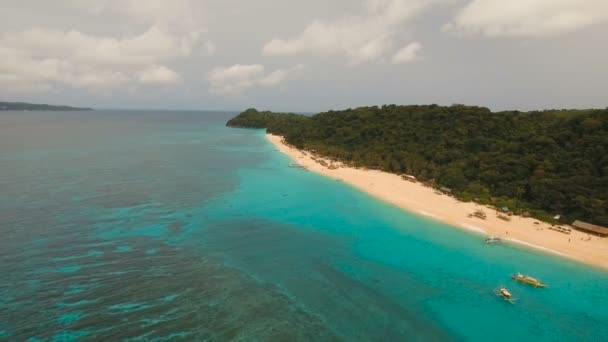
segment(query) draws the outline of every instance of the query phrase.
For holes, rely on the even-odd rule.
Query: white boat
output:
[[[511,293],[504,287],[500,287],[496,292],[496,296],[497,295],[510,302],[510,303],[514,303],[514,299]]]

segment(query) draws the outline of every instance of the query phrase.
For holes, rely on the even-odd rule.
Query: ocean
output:
[[[262,130],[230,129],[223,124],[236,113],[127,111],[96,111],[92,112],[0,112],[0,340],[5,341],[383,341],[608,341],[608,272],[514,245],[484,246],[482,237],[415,215],[379,201],[340,182],[288,166],[291,161],[266,140]],[[512,282],[509,275],[518,272],[534,275],[550,285],[547,289],[537,289]],[[494,295],[495,288],[506,284],[516,299],[514,305]]]

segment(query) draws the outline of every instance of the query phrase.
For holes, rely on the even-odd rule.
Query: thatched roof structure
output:
[[[602,236],[608,236],[608,228],[588,223],[576,220],[572,225],[574,228],[591,233]]]

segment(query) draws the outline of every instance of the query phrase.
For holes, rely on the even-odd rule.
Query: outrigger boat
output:
[[[307,167],[297,163],[290,163],[289,166],[290,168],[294,168],[304,170],[308,169],[307,168]]]
[[[473,213],[468,215],[468,217],[476,217],[481,219],[486,220],[487,216],[485,212],[482,210],[477,210]]]
[[[491,236],[485,239],[485,241],[486,244],[496,244],[502,241],[501,240],[499,237]]]
[[[535,278],[519,273],[510,276],[517,281],[534,286],[535,287],[546,288],[547,286],[548,285],[544,284],[539,280]]]
[[[511,293],[504,287],[500,287],[496,292],[497,295],[510,302],[510,303],[514,303],[515,300],[514,299]]]

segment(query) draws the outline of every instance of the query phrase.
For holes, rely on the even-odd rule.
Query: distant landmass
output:
[[[572,110],[550,110],[526,112],[514,111],[492,112],[487,108],[461,105],[445,106],[432,105],[414,106],[387,105],[325,112],[312,116],[266,112],[249,109],[227,122],[230,127],[265,128],[270,133],[283,136],[286,142],[297,148],[312,151],[329,158],[339,160],[351,166],[383,170],[391,173],[412,175],[431,186],[448,188],[458,198],[510,209],[516,213],[533,216],[548,221],[569,223],[575,220],[583,220],[606,226],[608,222],[608,109]]]
[[[25,111],[87,111],[94,110],[91,108],[87,108],[59,105],[37,104],[21,102],[0,102],[0,110],[4,110]]]

